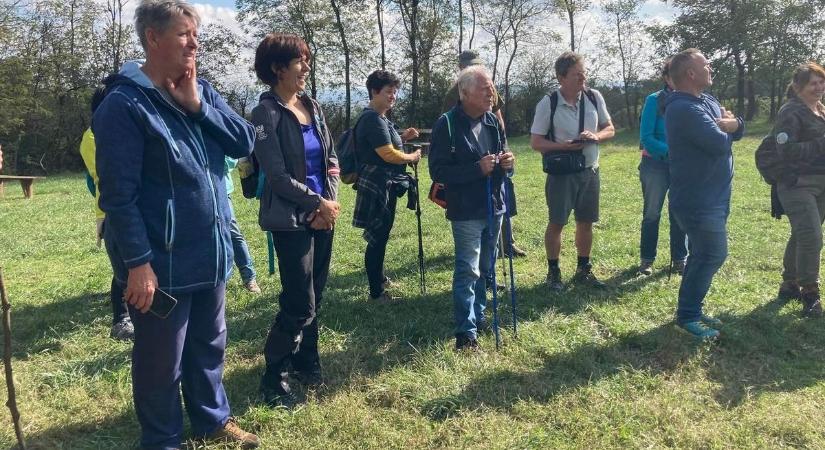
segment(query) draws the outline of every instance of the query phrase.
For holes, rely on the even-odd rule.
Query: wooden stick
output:
[[[8,399],[6,404],[9,409],[11,414],[18,443],[20,449],[25,449],[26,447],[20,422],[20,415],[17,406],[15,389],[12,370],[11,357],[12,351],[10,310],[11,306],[8,301],[3,276],[2,268],[0,268],[0,300],[2,303],[2,314],[4,337],[4,358],[5,376],[8,393]]]

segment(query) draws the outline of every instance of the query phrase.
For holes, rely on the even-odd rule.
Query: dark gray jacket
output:
[[[253,151],[266,178],[266,183],[260,199],[259,224],[264,231],[289,231],[306,229],[308,225],[307,216],[318,208],[322,197],[306,186],[306,161],[303,137],[300,123],[297,118],[273,91],[261,93],[259,104],[253,109],[251,120],[256,132],[256,139]],[[298,97],[311,114],[313,123],[319,132],[321,143],[325,157],[325,169],[327,174],[324,189],[324,197],[329,200],[337,200],[339,176],[338,162],[332,138],[319,104],[307,95],[303,94]]]
[[[797,176],[805,174],[825,174],[825,118],[816,116],[802,101],[792,98],[781,107],[778,113],[774,128],[774,134],[777,140],[777,149],[785,163],[788,173],[782,180],[794,184]]]

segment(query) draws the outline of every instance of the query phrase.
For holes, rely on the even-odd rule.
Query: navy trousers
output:
[[[216,287],[190,293],[173,295],[179,302],[166,319],[161,319],[149,312],[144,314],[129,306],[135,330],[135,338],[132,357],[132,374],[134,403],[141,430],[141,447],[159,449],[180,447],[183,437],[183,419],[181,401],[181,390],[194,435],[199,436],[211,433],[226,423],[231,412],[222,381],[227,330],[225,319],[225,283]]]

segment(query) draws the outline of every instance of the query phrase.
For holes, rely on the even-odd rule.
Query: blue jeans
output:
[[[639,166],[639,174],[642,188],[643,200],[643,217],[641,225],[640,252],[640,258],[643,263],[651,263],[656,259],[660,220],[662,208],[670,186],[669,162],[657,160],[643,156]],[[685,261],[687,254],[686,234],[673,219],[673,214],[669,206],[668,214],[670,219],[670,242],[671,260],[676,261]]]
[[[181,404],[181,390],[194,436],[208,435],[225,424],[230,415],[230,408],[222,382],[227,332],[225,318],[225,283],[216,287],[190,293],[174,294],[178,302],[166,319],[160,319],[150,312],[142,313],[129,306],[135,330],[135,337],[132,355],[133,400],[141,430],[141,448],[179,448],[183,438],[183,418]]]
[[[237,222],[232,204],[231,197],[229,200],[231,215],[231,220],[229,228],[233,247],[234,258],[235,264],[238,268],[242,279],[244,283],[256,278],[253,261],[246,242]]]
[[[681,324],[698,321],[701,317],[704,300],[715,274],[723,264],[728,254],[726,225],[728,210],[695,212],[674,210],[673,216],[688,236],[689,248],[689,254],[679,290],[678,305],[676,317],[677,323]]]
[[[483,321],[483,315],[486,305],[486,276],[494,270],[494,262],[497,242],[501,225],[502,216],[495,217],[491,228],[487,219],[459,221],[451,222],[455,248],[455,263],[453,279],[453,291],[455,330],[455,336],[465,335],[471,338],[476,338],[478,321]]]

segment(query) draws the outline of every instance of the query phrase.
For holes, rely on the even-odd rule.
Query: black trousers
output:
[[[290,363],[295,370],[302,371],[309,370],[319,365],[318,345],[318,325],[317,316],[322,300],[323,293],[328,277],[332,251],[334,231],[312,230],[272,232],[282,286],[282,291],[279,297],[280,309],[269,332],[264,350],[266,369],[262,382],[265,386],[284,392],[288,391],[287,377]]]
[[[382,286],[385,280],[384,263],[387,245],[394,222],[398,197],[391,192],[389,196],[388,205],[389,212],[384,221],[384,226],[374,233],[375,238],[375,242],[367,245],[365,253],[365,267],[368,277],[370,296],[375,298],[381,295],[384,290]]]

